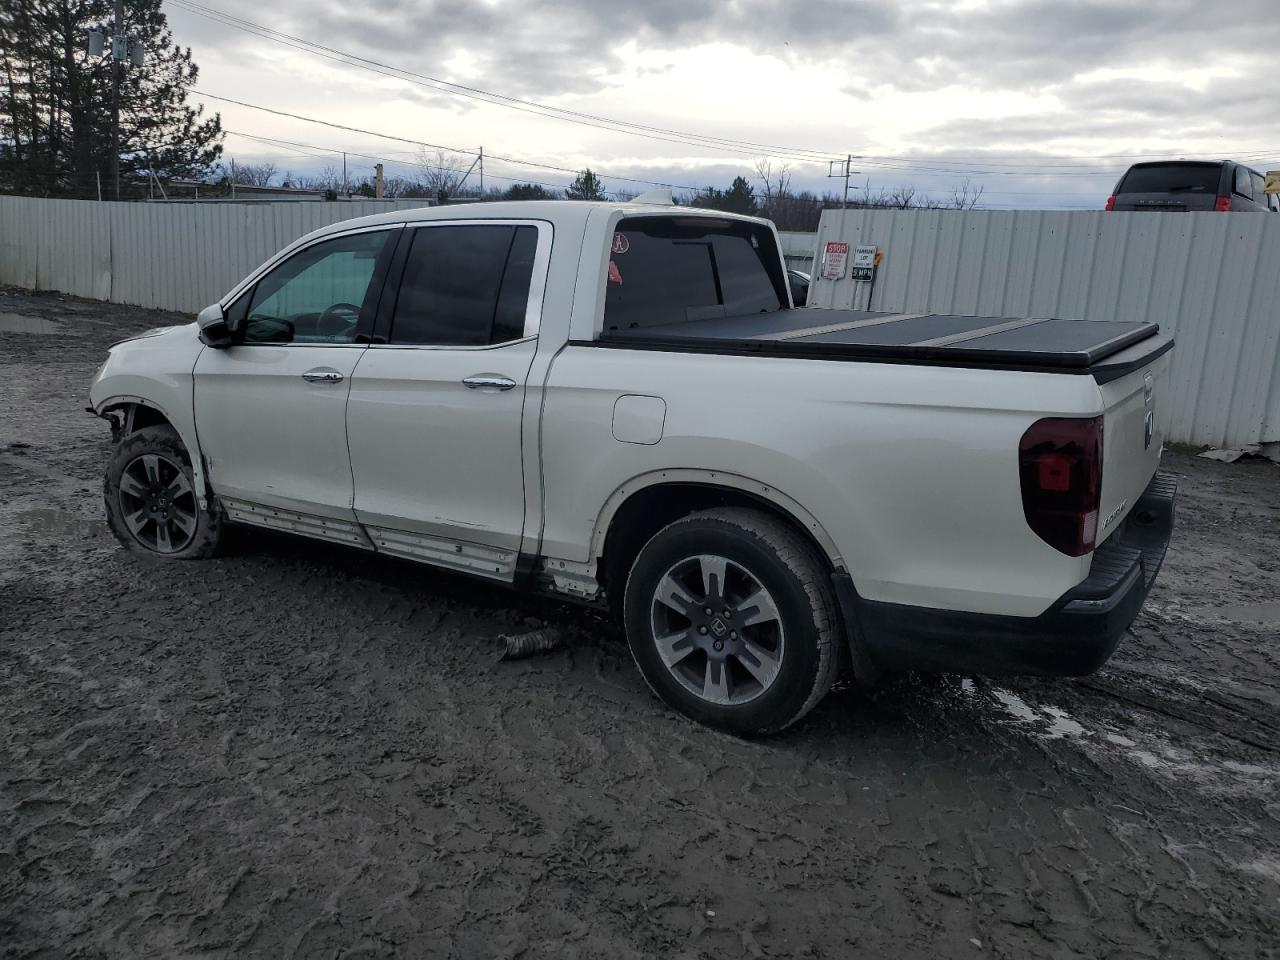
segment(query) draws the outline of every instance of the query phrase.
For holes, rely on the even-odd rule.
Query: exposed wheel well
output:
[[[160,410],[141,403],[134,402],[114,405],[103,412],[118,412],[124,418],[121,427],[121,436],[125,436],[144,428],[159,425],[174,426]]]
[[[735,488],[695,482],[674,482],[649,486],[631,495],[619,508],[611,519],[597,573],[613,606],[621,597],[626,577],[636,557],[645,544],[661,529],[679,518],[698,511],[724,506],[744,506],[777,517],[801,534],[812,547],[825,568],[831,569],[830,559],[811,532],[783,508],[769,500]]]

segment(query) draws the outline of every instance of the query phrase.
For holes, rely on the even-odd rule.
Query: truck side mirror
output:
[[[200,341],[209,346],[215,348],[224,348],[232,345],[232,333],[228,326],[225,313],[219,303],[215,303],[200,311],[196,319]]]

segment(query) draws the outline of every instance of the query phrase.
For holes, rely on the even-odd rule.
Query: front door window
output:
[[[248,304],[242,321],[232,310],[232,324],[244,327],[237,341],[246,344],[271,344],[294,343],[329,344],[367,343],[372,321],[373,304],[365,304],[377,261],[391,231],[375,231],[335,238],[306,248],[266,275],[243,300]]]

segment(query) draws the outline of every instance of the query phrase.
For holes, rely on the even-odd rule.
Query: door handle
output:
[[[465,377],[461,382],[470,389],[495,389],[499,391],[506,391],[516,387],[516,382],[510,378],[494,374],[479,374]]]
[[[316,367],[301,374],[302,378],[308,382],[319,383],[335,383],[340,382],[344,379],[343,374],[332,368],[326,367]]]

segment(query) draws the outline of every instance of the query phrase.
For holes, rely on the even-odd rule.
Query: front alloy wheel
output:
[[[169,559],[194,559],[213,556],[221,542],[223,518],[216,501],[209,499],[207,507],[202,509],[195,487],[190,456],[176,431],[168,425],[154,425],[137,430],[120,440],[113,449],[104,479],[104,498],[109,525],[116,538],[128,549]]]
[[[175,554],[187,548],[196,534],[199,508],[192,485],[182,467],[159,453],[145,453],[128,462],[121,474],[119,489],[122,520],[131,534],[145,548],[160,554]]]

